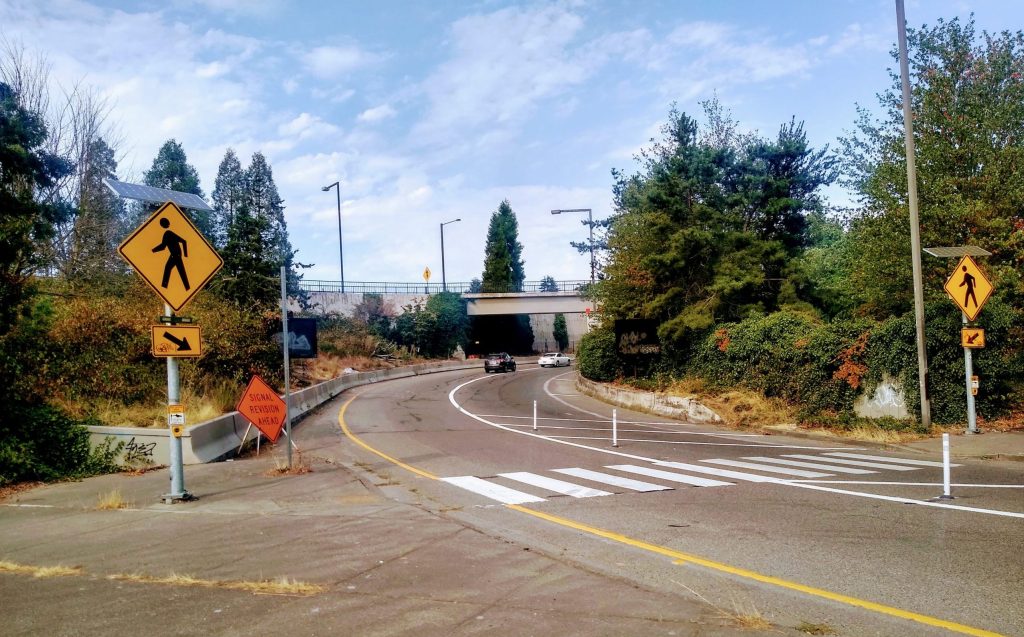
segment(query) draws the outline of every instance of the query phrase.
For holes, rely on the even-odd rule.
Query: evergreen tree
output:
[[[0,336],[8,332],[16,320],[22,304],[30,293],[29,278],[43,265],[40,246],[50,240],[61,210],[36,198],[37,191],[52,186],[54,181],[70,173],[72,167],[68,162],[45,151],[44,147],[47,137],[47,130],[40,115],[26,110],[20,106],[17,96],[9,85],[0,82]]]
[[[492,215],[488,231],[485,253],[485,259],[480,291],[497,293],[520,292],[525,279],[524,264],[521,257],[522,247],[518,240],[518,222],[508,200],[504,200]],[[480,348],[487,351],[511,351],[519,354],[532,351],[533,335],[528,316],[488,316],[476,317],[471,326],[474,341],[479,343]]]
[[[558,285],[554,278],[548,275],[541,279],[539,291],[544,292],[555,292],[559,291]]]
[[[159,150],[150,169],[145,172],[143,181],[146,185],[193,194],[204,197],[198,173],[194,167],[188,163],[184,149],[176,140],[172,139],[164,143]],[[209,239],[215,236],[213,220],[209,211],[184,210],[202,234]],[[152,206],[149,211],[156,210]]]
[[[214,210],[213,217],[213,230],[209,240],[219,249],[227,244],[229,230],[238,211],[242,205],[246,189],[245,176],[241,165],[233,149],[229,148],[219,166],[214,189],[211,196]]]
[[[94,280],[105,275],[125,272],[125,267],[121,259],[111,259],[120,241],[128,232],[123,201],[103,184],[103,179],[108,178],[116,179],[117,164],[113,151],[101,137],[89,145],[82,164],[78,168],[80,175],[77,208],[65,274],[72,279]]]
[[[554,316],[553,336],[558,346],[559,350],[563,351],[567,349],[569,342],[567,326],[566,320],[564,314],[559,313]]]
[[[508,200],[504,200],[492,215],[489,227],[485,249],[485,257],[482,287],[482,292],[520,292],[525,279],[524,264],[521,258],[522,246],[518,240],[518,222]]]

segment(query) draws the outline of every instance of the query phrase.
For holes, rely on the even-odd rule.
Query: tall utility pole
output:
[[[444,226],[453,223],[461,221],[461,217],[453,220],[441,223],[440,224],[441,250],[442,274],[442,290],[447,293],[446,282],[445,266],[444,245]]]
[[[921,406],[921,424],[925,427],[931,426],[930,405],[927,385],[928,367],[924,326],[924,301],[922,277],[921,252],[915,153],[907,45],[905,12],[903,0],[896,0],[899,56],[902,82],[902,93],[905,134],[905,147],[908,183],[908,203],[910,219],[911,246],[914,288],[916,333],[919,374],[919,386]]]
[[[592,210],[588,208],[586,209],[563,209],[551,210],[551,215],[556,215],[564,213],[581,212],[586,212],[588,215],[589,237],[590,264],[591,268],[591,283],[595,283],[596,273],[596,262],[594,248]]]
[[[344,270],[343,253],[342,230],[341,220],[340,199],[340,182],[337,181],[329,185],[322,187],[322,191],[328,191],[332,188],[336,188],[337,200],[337,210],[338,224],[339,244],[340,270],[341,280],[340,291],[344,294]]]

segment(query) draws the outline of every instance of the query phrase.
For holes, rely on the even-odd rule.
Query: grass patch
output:
[[[839,633],[827,624],[814,624],[806,622],[802,622],[795,628],[800,632],[811,635],[835,635]]]
[[[0,572],[28,575],[38,578],[45,578],[84,575],[82,567],[70,567],[60,566],[42,567],[16,564],[16,563],[5,561],[0,561]]]
[[[741,428],[796,422],[796,410],[781,399],[766,397],[759,392],[742,388],[733,388],[726,390],[715,390],[708,387],[700,378],[686,378],[674,381],[666,387],[665,391],[670,395],[682,397],[691,397],[711,409],[720,416],[726,425]]]
[[[116,489],[106,494],[102,494],[97,497],[97,503],[95,507],[96,510],[117,510],[130,508],[132,504],[124,500],[120,490]]]
[[[185,587],[213,588],[229,590],[237,590],[256,594],[271,595],[309,596],[318,594],[326,590],[324,586],[306,583],[284,577],[274,580],[211,580],[198,578],[188,575],[171,574],[165,577],[159,577],[137,574],[117,574],[106,577],[111,580]]]
[[[672,582],[685,589],[706,604],[717,611],[722,617],[732,621],[739,627],[745,630],[767,631],[773,627],[772,623],[750,602],[744,603],[734,598],[731,603],[734,610],[730,611],[712,602],[698,592],[679,581],[672,580]]]
[[[283,475],[300,475],[312,472],[312,466],[303,457],[302,452],[294,452],[291,469],[287,466],[287,457],[282,458],[275,455],[274,458],[275,467],[267,471],[265,475],[272,477]]]

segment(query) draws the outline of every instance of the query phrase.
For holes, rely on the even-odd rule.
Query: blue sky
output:
[[[568,247],[569,240],[585,240],[584,215],[549,215],[553,208],[592,208],[596,219],[611,211],[611,168],[634,170],[633,155],[657,135],[673,101],[685,112],[700,115],[698,102],[716,94],[742,126],[771,136],[790,116],[803,121],[815,147],[831,144],[854,124],[856,103],[875,109],[875,94],[887,88],[896,29],[894,0],[738,1],[396,2],[287,2],[283,0],[177,0],[125,2],[70,0],[3,0],[0,4],[0,36],[48,59],[55,90],[89,85],[110,104],[112,134],[121,139],[119,177],[138,182],[162,143],[172,137],[182,143],[209,196],[224,150],[233,147],[245,165],[255,150],[266,154],[285,204],[291,239],[301,261],[316,263],[305,278],[337,280],[339,273],[336,199],[320,187],[340,179],[346,281],[420,281],[426,266],[441,280],[440,221],[463,219],[445,227],[445,267],[450,283],[481,276],[488,220],[501,201],[509,198],[519,220],[527,278],[588,279],[590,258]],[[910,27],[974,14],[979,30],[1019,30],[1024,22],[1024,3],[1012,1],[906,1]],[[846,194],[836,187],[828,192],[834,203],[846,203]]]

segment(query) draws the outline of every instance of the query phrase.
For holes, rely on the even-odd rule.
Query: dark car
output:
[[[485,372],[499,371],[506,372],[516,370],[516,363],[513,357],[507,353],[496,353],[488,354],[484,363]]]

